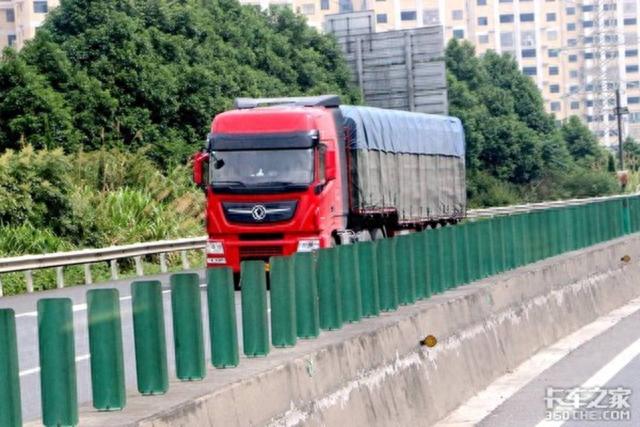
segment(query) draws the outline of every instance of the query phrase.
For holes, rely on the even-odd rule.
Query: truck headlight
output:
[[[218,241],[212,240],[213,241],[208,241],[206,244],[206,250],[207,254],[211,254],[216,255],[224,254],[224,248],[223,243],[222,241]]]
[[[309,252],[317,250],[321,249],[320,248],[320,239],[305,239],[299,241],[297,249],[298,252]]]

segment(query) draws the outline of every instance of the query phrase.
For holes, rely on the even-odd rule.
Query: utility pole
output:
[[[623,146],[622,123],[622,115],[630,113],[627,107],[621,107],[621,101],[620,90],[621,89],[617,88],[615,93],[616,97],[616,104],[615,113],[617,117],[618,137],[618,143],[619,165],[619,170],[624,170],[624,161]]]

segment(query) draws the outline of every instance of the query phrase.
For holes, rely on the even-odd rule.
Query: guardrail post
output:
[[[217,368],[236,367],[239,363],[239,357],[237,331],[234,286],[232,270],[228,267],[208,268],[206,272],[207,282],[207,293],[209,320],[209,327],[212,363]]]
[[[362,309],[358,257],[358,244],[342,245],[337,248],[340,261],[341,285],[342,298],[343,318],[345,322],[351,323],[359,321],[362,316],[361,307]]]
[[[89,264],[84,264],[83,268],[84,268],[85,285],[86,284],[92,284],[93,282],[91,269],[91,265]]]
[[[331,330],[340,329],[343,323],[342,312],[341,283],[341,277],[339,267],[338,251],[334,248],[320,249],[317,254],[317,276],[319,300],[319,308],[320,328],[326,330]]]
[[[64,276],[63,267],[56,267],[56,286],[59,290],[60,289],[64,288]]]
[[[15,318],[15,314],[13,309],[0,309],[0,377],[3,381],[0,381],[0,426],[13,427],[22,427],[22,422],[21,410],[19,370]]]
[[[205,364],[201,301],[200,292],[200,279],[197,273],[179,273],[171,275],[171,298],[176,368],[176,376],[181,380],[186,381],[201,380],[206,376]]]
[[[74,426],[78,424],[78,411],[76,373],[74,335],[74,328],[71,298],[44,298],[37,302],[38,320],[39,350],[42,411],[42,421],[45,426]]]
[[[182,267],[185,271],[186,270],[190,268],[190,266],[186,250],[181,250],[180,253],[182,263]]]
[[[378,242],[377,247],[378,253],[377,257],[378,263],[378,271],[380,302],[380,307],[382,311],[392,311],[397,309],[399,302],[397,277],[396,268],[397,270],[396,240],[392,238],[386,238]]]
[[[378,263],[375,245],[377,245],[377,242],[364,242],[359,244],[359,259],[360,277],[362,300],[362,313],[364,317],[376,316],[380,313],[379,285],[377,267],[378,269]]]
[[[241,274],[242,316],[243,338],[243,348],[244,352],[247,357],[253,357],[266,356],[269,352],[269,339],[266,294],[266,288],[265,265],[263,261],[243,261],[241,264]]]
[[[118,280],[118,268],[117,259],[114,259],[110,260],[110,265],[111,279],[114,280]]]
[[[31,270],[26,270],[24,273],[25,279],[26,289],[28,293],[33,293],[34,289],[33,282],[33,275]]]
[[[1,298],[4,294],[3,293],[3,286],[1,278],[1,275],[0,277],[0,296]]]
[[[293,257],[276,256],[270,258],[269,264],[271,269],[269,273],[270,279],[271,339],[273,347],[289,347],[295,345],[297,338],[296,304],[295,281],[293,267]]]
[[[161,273],[166,273],[168,270],[166,257],[166,253],[163,252],[159,254],[160,269]]]
[[[132,306],[136,364],[138,390],[141,394],[146,395],[164,394],[168,389],[168,379],[165,330],[163,304],[161,285],[160,281],[135,281],[131,284]]]
[[[144,274],[143,265],[141,256],[135,256],[134,259],[135,267],[137,276],[143,276]]]
[[[295,284],[295,299],[297,332],[297,336],[301,338],[316,338],[319,334],[319,315],[318,298],[317,281],[316,276],[314,254],[310,252],[304,253],[297,253],[293,256]]]
[[[90,353],[91,377],[93,404],[94,408],[103,411],[120,410],[124,408],[126,403],[126,395],[123,358],[123,346],[119,299],[119,293],[117,289],[95,289],[87,292],[87,309]]]

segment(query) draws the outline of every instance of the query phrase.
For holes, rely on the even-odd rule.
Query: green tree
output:
[[[17,147],[21,138],[37,147],[63,147],[68,153],[81,146],[86,149],[123,146],[132,151],[149,146],[148,155],[168,169],[170,165],[184,162],[189,154],[200,147],[213,116],[231,106],[233,98],[243,96],[279,96],[326,93],[340,93],[346,102],[358,102],[358,93],[350,84],[350,75],[339,48],[334,39],[309,27],[303,18],[285,7],[273,8],[265,12],[251,6],[242,6],[235,0],[184,0],[179,2],[160,0],[67,0],[51,12],[33,40],[19,54],[11,53],[0,64],[0,150]]]

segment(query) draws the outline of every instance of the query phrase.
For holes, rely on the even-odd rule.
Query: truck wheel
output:
[[[370,241],[372,240],[371,233],[367,230],[361,230],[356,233],[356,241],[361,242],[365,242]]]
[[[385,238],[384,234],[382,229],[378,228],[377,228],[372,231],[372,239],[375,241],[381,240]]]

